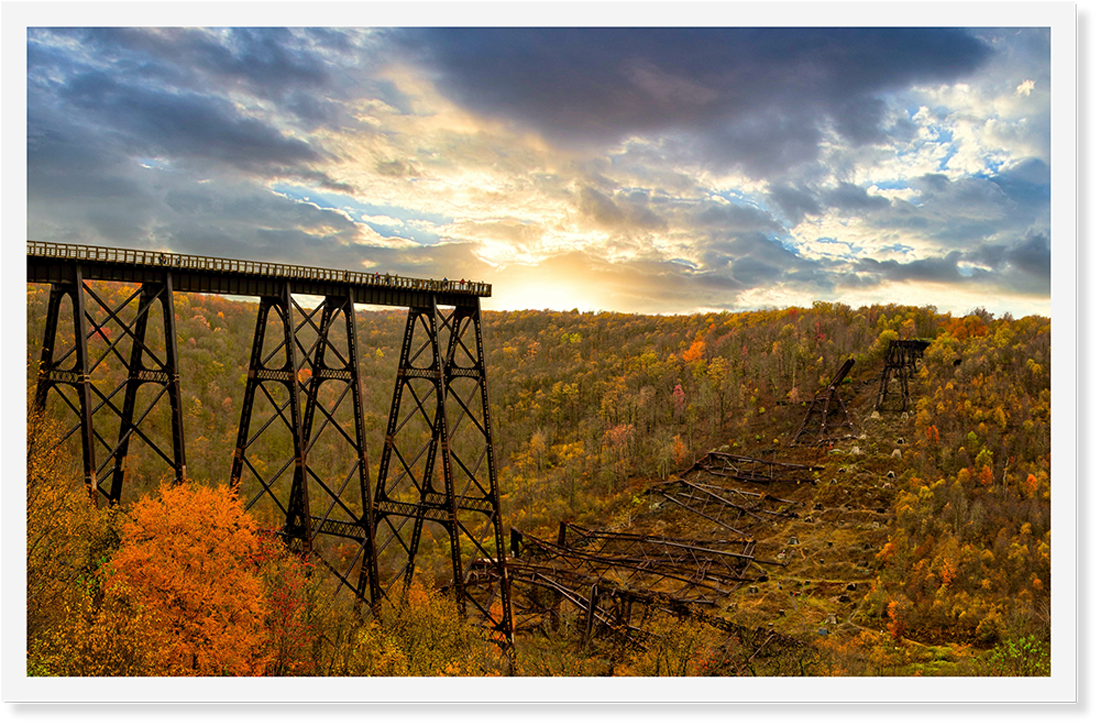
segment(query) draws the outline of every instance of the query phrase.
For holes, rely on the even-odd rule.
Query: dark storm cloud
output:
[[[860,96],[850,100],[838,109],[834,116],[837,130],[845,137],[857,144],[863,144],[883,140],[886,135],[881,126],[887,105],[881,99],[864,96]]]
[[[83,125],[63,119],[30,111],[28,118],[27,160],[28,164],[28,195],[31,200],[40,199],[55,202],[71,198],[116,196],[119,200],[142,193],[141,186],[127,176],[133,171],[127,159],[114,148],[110,140]]]
[[[1028,158],[1020,161],[1007,168],[1002,169],[998,174],[989,180],[996,185],[1019,206],[1049,212],[1050,188],[1050,167],[1040,159]]]
[[[649,230],[662,229],[666,226],[664,221],[648,206],[649,194],[617,194],[612,196],[591,187],[585,187],[578,193],[577,208],[604,229],[636,229]]]
[[[299,164],[319,160],[320,154],[303,141],[285,135],[275,128],[258,120],[240,116],[229,102],[213,97],[124,84],[103,72],[93,71],[78,75],[58,90],[58,97],[80,111],[86,119],[108,125],[114,133],[128,135],[131,153],[148,156],[196,157],[224,162],[249,170],[259,170],[273,164]]]
[[[822,209],[811,193],[805,189],[797,189],[793,187],[784,185],[770,187],[769,194],[770,199],[776,203],[786,216],[791,225],[797,225],[807,215],[815,216],[822,214]]]
[[[953,180],[942,174],[926,175],[910,180],[909,186],[921,193],[912,199],[887,200],[867,193],[861,188],[846,184],[816,194],[821,203],[860,219],[861,223],[876,231],[878,245],[863,243],[865,251],[872,254],[905,253],[910,259],[906,262],[862,262],[862,270],[885,279],[946,282],[964,284],[998,278],[1005,289],[1024,288],[1032,291],[1046,285],[1050,266],[1048,232],[1027,230],[1049,230],[1049,170],[1041,160],[1027,160],[991,177],[963,177]],[[913,260],[914,248],[909,244],[899,247],[899,240],[911,239],[912,234],[940,249],[938,254],[929,254],[927,248],[921,258]]]
[[[964,260],[1001,272],[1005,271],[1006,266],[1011,265],[1014,271],[1022,275],[1035,278],[1037,281],[1048,280],[1051,272],[1051,251],[1049,235],[1044,231],[1031,230],[1022,239],[1014,240],[1014,244],[985,244],[965,255]]]
[[[828,206],[849,212],[865,212],[889,208],[891,202],[884,197],[869,195],[865,189],[856,185],[848,183],[842,183],[823,194],[822,199]]]
[[[885,280],[900,282],[927,282],[964,286],[980,285],[985,289],[997,289],[1016,294],[1037,295],[1050,295],[1050,241],[1047,233],[1035,231],[1011,244],[982,244],[969,251],[953,250],[941,256],[933,256],[906,262],[862,258],[855,263],[853,272],[838,280],[846,287],[865,287],[878,284]]]
[[[798,105],[792,105],[789,109],[770,109],[764,108],[735,116],[695,129],[695,148],[693,153],[704,166],[713,169],[738,168],[755,177],[766,178],[816,158],[823,135],[821,118],[797,115]]]
[[[1007,258],[1015,267],[1024,272],[1035,277],[1049,279],[1051,268],[1051,251],[1049,235],[1042,233],[1032,233],[1021,243],[1008,251]]]
[[[748,232],[732,234],[718,234],[711,238],[697,243],[696,251],[702,263],[698,276],[707,285],[716,285],[745,290],[756,287],[767,287],[786,282],[797,281],[805,282],[826,271],[828,263],[806,259],[786,248],[775,238],[762,232]]]
[[[277,28],[249,29],[230,29],[223,35],[199,29],[175,28],[154,31],[138,28],[95,28],[91,29],[58,29],[52,32],[78,40],[99,62],[108,61],[122,65],[121,69],[153,76],[171,74],[182,80],[186,72],[204,72],[248,86],[255,93],[265,95],[296,87],[325,85],[328,76],[323,64],[309,49],[300,47],[297,39],[289,30]]]
[[[763,231],[778,232],[782,230],[782,226],[766,211],[753,207],[734,204],[709,204],[702,206],[692,217],[692,221],[696,227],[706,229],[718,229],[728,232],[740,232]]]
[[[829,119],[839,133],[858,144],[880,138],[884,107],[877,94],[919,82],[949,82],[973,72],[992,54],[989,47],[963,30],[939,28],[536,28],[476,28],[472,29],[411,29],[395,32],[397,39],[439,75],[439,88],[460,103],[483,113],[515,119],[535,128],[553,140],[565,143],[612,142],[632,133],[699,132],[705,137],[700,149],[714,162],[739,163],[756,172],[771,172],[815,157],[823,117]]]
[[[962,252],[954,251],[940,257],[930,257],[903,263],[893,260],[882,261],[863,257],[856,266],[856,271],[862,273],[870,273],[882,278],[894,281],[912,281],[946,283],[959,283],[963,278],[959,270],[958,263],[962,256]]]
[[[983,245],[963,258],[986,268],[991,276],[995,276],[1001,286],[1005,289],[1032,295],[1049,295],[1051,280],[1051,251],[1049,235],[1044,231],[1029,231],[1022,239],[1018,238],[1007,244]]]
[[[300,47],[298,40],[287,28],[239,28],[229,30],[226,42],[214,42],[209,35],[186,30],[181,31],[180,42],[174,45],[175,57],[166,58],[183,67],[192,66],[226,78],[237,79],[257,95],[267,95],[293,88],[319,88],[328,85],[328,72],[323,62],[308,48]]]
[[[114,73],[139,84],[170,87],[200,93],[242,91],[256,98],[274,102],[310,127],[332,123],[342,116],[342,108],[328,98],[339,83],[320,51],[330,48],[347,55],[352,49],[346,37],[336,32],[306,31],[293,32],[278,28],[249,29],[241,28],[215,32],[200,29],[176,28],[154,30],[134,28],[97,28],[93,29],[58,29],[49,32],[80,42],[89,63],[98,67],[109,66]],[[30,66],[35,67],[49,58],[45,43],[34,43],[32,35]],[[81,64],[80,59],[62,58],[62,70],[67,62]]]
[[[1007,258],[1006,255],[1008,249],[1005,245],[997,244],[982,244],[975,249],[969,252],[965,257],[966,260],[975,264],[994,269],[1001,267],[1005,264]]]

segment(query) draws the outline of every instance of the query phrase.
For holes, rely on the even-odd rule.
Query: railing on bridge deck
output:
[[[444,280],[408,277],[386,273],[373,273],[306,266],[241,260],[166,252],[47,242],[28,241],[27,256],[51,257],[68,260],[85,260],[97,262],[204,271],[234,273],[283,278],[382,286],[401,289],[467,294],[483,297],[491,297],[491,285],[483,282]]]

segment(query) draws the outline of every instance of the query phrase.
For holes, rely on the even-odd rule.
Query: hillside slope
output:
[[[738,585],[716,610],[746,627],[770,629],[811,647],[820,669],[901,668],[904,659],[894,649],[917,640],[940,652],[954,642],[954,664],[973,650],[1049,637],[1050,527],[1050,321],[1044,318],[994,319],[981,310],[959,318],[928,307],[880,306],[858,308],[820,302],[811,308],[663,317],[602,313],[520,311],[484,313],[489,386],[505,526],[551,541],[563,520],[591,530],[638,531],[691,540],[709,539],[713,533],[648,490],[686,471],[709,451],[823,467],[810,482],[771,484],[757,492],[798,503],[752,530],[761,558],[784,563],[763,567],[768,581]],[[203,483],[225,481],[234,445],[247,357],[255,324],[256,304],[212,296],[175,296],[190,476]],[[378,462],[405,312],[364,310],[357,313],[369,462]],[[791,445],[809,403],[849,356],[855,361],[849,380],[839,387],[854,424],[850,437],[828,445]],[[873,412],[885,350],[898,337],[933,341],[913,382],[909,410],[877,415]],[[154,489],[165,473],[135,445],[124,490],[124,504]],[[47,289],[28,285],[28,384],[34,388]],[[108,303],[125,300],[133,289],[105,284],[97,288]],[[107,366],[100,372],[109,388],[121,370]],[[71,415],[55,400],[54,415]]]

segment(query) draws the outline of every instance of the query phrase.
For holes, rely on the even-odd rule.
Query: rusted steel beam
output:
[[[706,513],[701,509],[697,509],[689,504],[676,498],[675,496],[665,491],[658,489],[651,489],[650,492],[655,493],[664,498],[668,501],[688,511],[717,525],[722,528],[739,535],[747,536],[745,532],[718,518]]]
[[[830,390],[835,390],[843,381],[851,370],[854,365],[855,360],[849,357],[843,364],[831,380],[827,387]]]
[[[723,452],[711,451],[701,458],[689,469],[682,476],[697,470],[720,476],[757,484],[782,483],[802,483],[812,481],[812,472],[820,471],[822,467],[802,464],[767,460]]]
[[[667,488],[676,487],[687,492],[703,505],[719,505],[719,510],[733,509],[758,520],[762,520],[764,515],[785,518],[797,516],[789,511],[779,511],[766,509],[761,505],[755,507],[739,504],[726,497],[730,494],[735,494],[739,496],[751,496],[755,494],[711,485],[702,484],[683,479],[676,479],[652,487],[649,491],[667,493]],[[791,500],[782,500],[778,498],[771,498],[775,501],[785,502]],[[792,506],[797,506],[798,502],[792,502]],[[763,501],[767,501],[765,497],[759,496]]]
[[[825,391],[817,395],[812,401],[798,430],[792,439],[792,443],[798,444],[805,436],[809,436],[814,429],[811,425],[812,421],[821,420],[816,426],[817,443],[822,443],[839,438],[834,432],[840,430],[855,431],[845,402],[838,392],[838,388],[850,371],[854,364],[854,359],[848,358],[831,380]]]
[[[653,558],[627,557],[601,554],[559,546],[527,535],[532,545],[544,554],[544,561],[551,560],[561,563],[563,567],[579,572],[583,572],[593,579],[607,578],[613,573],[627,583],[648,577],[652,585],[667,581],[681,582],[678,592],[700,587],[724,595],[730,592],[719,585],[729,585],[738,580],[732,576],[722,577],[711,574],[701,575],[696,568],[684,567],[682,562],[668,561],[657,561]]]
[[[749,498],[759,499],[763,501],[772,501],[795,505],[801,504],[798,501],[781,498],[766,492],[756,492],[737,489],[723,485],[718,485],[694,482],[681,478],[671,479],[665,484],[677,483],[687,486],[692,486],[704,489],[712,490],[718,492],[726,492]]]
[[[752,540],[693,540],[653,536],[630,532],[616,532],[587,529],[573,523],[562,522],[560,526],[575,537],[564,544],[574,548],[594,542],[601,541],[617,543],[627,543],[645,545],[654,545],[688,551],[701,551],[721,555],[735,555],[728,551],[716,549],[719,545],[745,545]],[[559,538],[559,546],[563,542]]]

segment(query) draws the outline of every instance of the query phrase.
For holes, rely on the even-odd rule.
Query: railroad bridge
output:
[[[229,479],[249,509],[261,508],[279,519],[283,537],[298,549],[311,552],[361,601],[377,603],[411,581],[426,528],[449,546],[452,587],[460,606],[512,640],[512,621],[483,347],[480,300],[491,295],[491,285],[159,252],[28,241],[27,281],[51,286],[34,403],[43,409],[52,396],[59,398],[78,420],[62,438],[80,437],[85,484],[92,499],[113,504],[121,500],[130,445],[140,439],[179,481],[187,476],[173,297],[174,292],[250,296],[260,300]],[[373,487],[367,460],[354,305],[406,306],[408,313],[376,481]],[[88,283],[92,281],[121,282],[139,286],[122,304],[111,305]],[[499,569],[495,591],[465,587],[472,561]],[[97,370],[107,362],[125,371],[122,382],[108,390]],[[171,420],[169,427],[152,426],[154,411]],[[303,307],[294,296],[320,298],[320,304]],[[354,555],[332,544],[352,542]],[[272,451],[283,457],[268,465]]]

